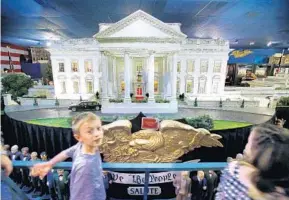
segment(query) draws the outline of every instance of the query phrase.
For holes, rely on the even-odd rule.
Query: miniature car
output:
[[[91,101],[83,101],[77,104],[70,105],[68,109],[74,111],[72,112],[83,110],[96,110],[100,111],[101,109],[101,104],[97,103],[99,102]]]

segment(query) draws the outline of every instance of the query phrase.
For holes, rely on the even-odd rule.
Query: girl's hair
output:
[[[261,192],[268,193],[275,192],[277,186],[284,188],[287,194],[289,186],[289,131],[286,129],[278,127],[274,125],[266,124],[252,128],[252,132],[256,133],[253,139],[253,147],[254,157],[251,164],[258,169],[257,170],[252,177],[252,181]]]
[[[72,123],[72,129],[74,134],[78,134],[79,133],[79,129],[81,125],[85,122],[89,121],[100,120],[100,118],[96,115],[91,112],[84,112],[79,114],[74,117],[73,116]]]

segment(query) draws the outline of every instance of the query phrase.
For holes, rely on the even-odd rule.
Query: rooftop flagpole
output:
[[[8,45],[7,47],[9,59],[9,65],[10,69],[12,72],[13,73],[14,72],[14,68],[12,60],[10,53],[10,49],[9,51],[10,47]]]

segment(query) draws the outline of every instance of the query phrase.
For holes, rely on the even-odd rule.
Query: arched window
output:
[[[220,80],[220,76],[214,76],[212,80],[212,91],[211,89],[212,93],[217,94],[219,93]]]
[[[67,93],[66,86],[66,76],[58,76],[57,78],[59,83],[60,93],[61,94],[66,94]]]
[[[79,88],[80,82],[80,78],[78,76],[74,76],[72,77],[73,89],[73,94],[79,94],[80,93]]]
[[[198,89],[198,93],[201,94],[205,94],[206,92],[206,84],[207,80],[206,76],[203,76],[199,77]]]
[[[91,94],[94,93],[94,77],[91,75],[87,75],[86,78],[86,82],[85,80],[86,84],[86,92],[87,94]]]

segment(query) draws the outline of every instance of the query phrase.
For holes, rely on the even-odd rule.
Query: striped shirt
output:
[[[236,199],[241,200],[251,200],[251,199],[248,195],[248,189],[244,184],[240,182],[239,177],[239,171],[240,167],[239,164],[235,164],[233,168],[233,175],[229,170],[229,166],[223,170],[219,186],[218,187],[216,196],[215,200],[234,200]]]

